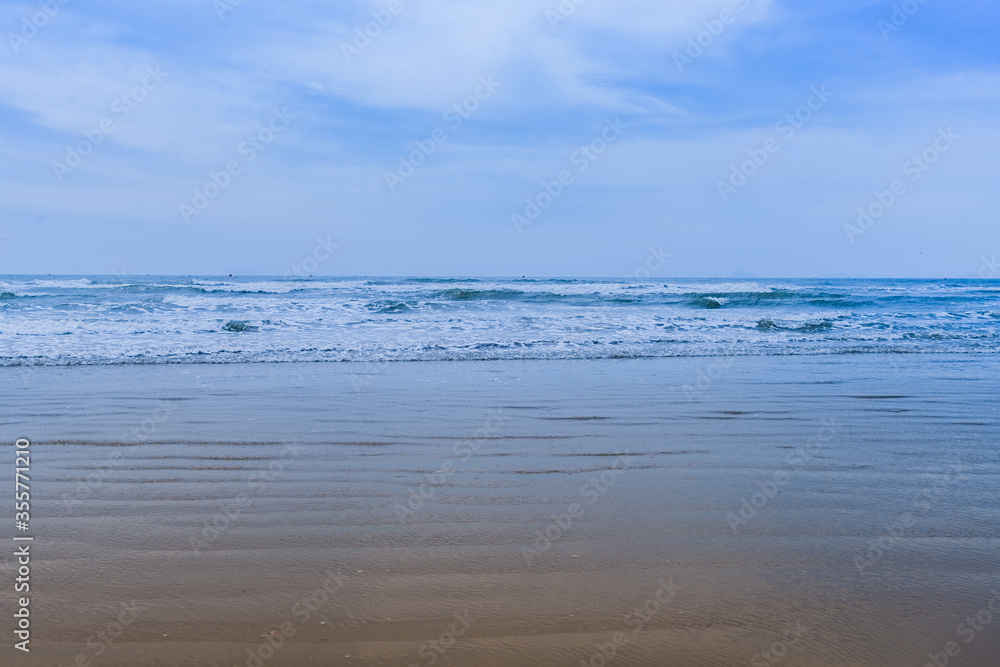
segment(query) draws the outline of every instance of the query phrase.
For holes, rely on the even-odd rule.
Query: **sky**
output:
[[[119,274],[284,274],[410,276],[995,277],[1000,238],[996,201],[1000,127],[1000,5],[989,0],[908,0],[904,2],[785,0],[421,0],[326,1],[194,0],[0,2],[0,273]]]

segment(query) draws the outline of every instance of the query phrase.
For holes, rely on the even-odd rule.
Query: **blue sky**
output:
[[[281,273],[317,255],[316,275],[633,275],[653,255],[670,254],[652,276],[975,277],[984,258],[1000,254],[1000,229],[995,201],[1000,112],[1000,6],[987,0],[825,3],[775,0],[582,0],[275,2],[223,0],[3,2],[0,51],[0,273]]]

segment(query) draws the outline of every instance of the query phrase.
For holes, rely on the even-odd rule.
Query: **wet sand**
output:
[[[654,665],[923,666],[935,653],[966,667],[1000,664],[1000,591],[999,361],[989,356],[841,355],[833,356],[463,363],[208,365],[0,369],[6,392],[4,438],[32,440],[32,653],[15,652],[10,645],[13,605],[13,547],[4,550],[2,664],[61,665]]]

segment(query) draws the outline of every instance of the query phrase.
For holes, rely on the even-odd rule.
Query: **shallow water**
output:
[[[609,665],[922,665],[953,641],[960,652],[951,665],[993,665],[1000,657],[1000,614],[967,642],[958,624],[987,608],[1000,583],[1000,461],[996,401],[1000,364],[994,356],[940,354],[347,364],[323,363],[0,368],[7,390],[5,438],[31,438],[34,497],[33,648],[29,665],[68,665],[80,653],[97,665],[254,665],[249,649],[266,665],[598,665],[603,657]],[[99,656],[95,638],[133,599],[141,612]],[[12,573],[4,573],[3,598],[9,610]],[[282,646],[270,650],[261,634]]]

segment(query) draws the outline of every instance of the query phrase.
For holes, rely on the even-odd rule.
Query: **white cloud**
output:
[[[242,55],[245,63],[268,64],[290,79],[315,84],[355,102],[373,106],[435,109],[448,100],[467,94],[468,85],[483,74],[502,74],[533,84],[520,87],[521,107],[534,103],[624,105],[620,78],[629,76],[632,60],[662,58],[665,67],[675,67],[667,53],[705,28],[703,22],[728,7],[739,17],[727,30],[737,30],[741,24],[759,20],[769,2],[751,3],[741,15],[740,4],[730,0],[658,2],[654,0],[623,0],[617,3],[586,1],[553,30],[545,12],[559,12],[560,1],[515,0],[499,3],[487,0],[427,0],[418,4],[409,4],[380,32],[359,52],[345,57],[342,46],[354,47],[355,29],[364,26],[363,19],[354,24],[322,22],[307,30],[298,25],[262,35],[262,43]]]

